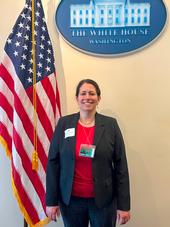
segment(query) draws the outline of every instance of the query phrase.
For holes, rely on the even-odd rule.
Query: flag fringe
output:
[[[46,218],[35,224],[33,224],[29,216],[22,203],[19,195],[15,185],[14,180],[12,176],[12,173],[11,175],[11,180],[13,192],[16,198],[19,205],[19,207],[26,221],[30,227],[42,227],[50,222],[50,219],[48,218]],[[6,151],[6,155],[11,159],[11,153],[8,147],[7,143],[1,135],[0,137],[0,142],[5,150]]]
[[[40,226],[42,227],[47,224],[49,223],[49,219],[47,218],[41,221],[36,224],[33,224],[29,216],[22,203],[20,197],[16,188],[15,185],[13,178],[12,176],[11,178],[12,186],[14,194],[18,202],[20,209],[23,214],[26,221],[30,227],[39,227],[37,226],[41,227]]]
[[[11,153],[6,141],[4,139],[1,135],[0,137],[0,143],[3,147],[6,152],[6,154],[11,160]]]

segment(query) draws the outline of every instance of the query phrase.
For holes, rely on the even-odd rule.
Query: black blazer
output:
[[[116,119],[96,113],[95,118],[95,124],[94,145],[96,145],[95,155],[92,162],[92,167],[94,183],[95,201],[96,204],[100,209],[116,198],[117,204],[117,209],[122,210],[130,210],[129,176],[124,144],[122,136],[118,125]],[[47,167],[46,190],[46,206],[54,206],[58,205],[60,197],[64,203],[68,205],[71,197],[73,178],[74,174],[75,158],[76,131],[76,127],[80,116],[79,113],[77,113],[60,118],[54,133],[49,152]],[[75,135],[65,138],[65,129],[75,129]]]

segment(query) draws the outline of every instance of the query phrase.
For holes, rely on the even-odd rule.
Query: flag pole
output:
[[[24,220],[24,227],[28,227],[28,225],[25,219]]]

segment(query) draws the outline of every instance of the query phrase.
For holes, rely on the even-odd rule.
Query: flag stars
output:
[[[40,15],[40,14],[37,10],[36,13],[35,13],[38,18]]]
[[[47,72],[50,72],[50,67],[46,66],[48,67],[45,68]]]
[[[24,70],[25,69],[25,65],[22,63],[20,66],[21,70]]]
[[[24,60],[26,60],[26,55],[24,54],[20,57]]]
[[[13,53],[16,58],[18,56],[18,52],[16,51]]]
[[[30,26],[28,24],[26,27],[27,32],[28,31],[30,31]]]
[[[28,8],[28,4],[26,3],[24,7],[25,8],[27,9]]]
[[[51,54],[51,50],[49,49],[47,49],[47,53],[50,54]]]
[[[33,62],[33,59],[32,58],[29,60],[30,64],[34,63]]]
[[[22,37],[22,33],[20,32],[19,32],[16,34],[18,38],[21,37]]]
[[[42,6],[40,0],[35,3],[35,18],[33,26],[34,26],[34,32],[32,29],[32,21],[31,16],[32,14],[30,5],[32,0],[28,1],[26,0],[27,4],[25,6],[25,11],[22,12],[20,16],[16,26],[14,28],[14,32],[8,37],[7,42],[8,46],[6,46],[6,50],[10,57],[12,57],[12,61],[14,62],[16,71],[21,81],[26,88],[33,85],[33,79],[34,69],[33,67],[36,63],[36,74],[37,82],[52,73],[55,68],[53,64],[54,62],[53,56],[53,52],[50,39],[47,31],[47,27],[45,22],[45,18],[41,8]],[[32,33],[33,32],[34,37],[32,40]],[[37,61],[34,63],[34,59]],[[12,49],[9,48],[12,46]]]
[[[43,35],[41,35],[41,40],[45,40],[45,36]]]
[[[51,63],[51,59],[49,58],[46,59],[47,63]]]
[[[30,74],[34,72],[33,71],[32,68],[29,68],[28,71]]]
[[[29,40],[29,36],[27,34],[24,36],[25,40]]]
[[[20,22],[18,25],[21,29],[22,28],[24,27],[24,24]]]
[[[43,54],[41,52],[39,55],[40,59],[43,59]]]
[[[37,7],[40,8],[41,6],[39,2],[37,2]]]
[[[37,36],[38,34],[36,30],[34,30],[34,35]]]
[[[35,26],[39,26],[39,25],[38,21],[36,21],[34,22]]]
[[[38,70],[37,75],[39,78],[43,76],[42,75]]]
[[[15,44],[16,47],[19,47],[20,46],[20,42],[17,41]]]
[[[45,31],[46,31],[46,27],[44,26],[42,26],[42,30]]]
[[[25,13],[22,13],[21,16],[22,18],[26,18],[26,17]]]
[[[28,21],[31,21],[31,16],[27,16]]]
[[[26,44],[23,46],[24,50],[28,50],[28,46]]]
[[[30,77],[26,80],[30,83],[32,83],[32,78]]]
[[[42,68],[42,63],[40,62],[37,64],[39,68]]]
[[[41,49],[44,49],[44,45],[42,43],[40,46]]]
[[[11,44],[12,42],[12,40],[8,38],[7,41],[8,44]]]

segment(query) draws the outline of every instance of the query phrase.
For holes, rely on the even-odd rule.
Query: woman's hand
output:
[[[58,221],[57,220],[56,218],[60,216],[60,210],[59,206],[47,206],[46,209],[46,213],[49,218],[54,221]]]
[[[120,225],[126,224],[130,219],[130,212],[128,211],[117,210],[117,220]]]

